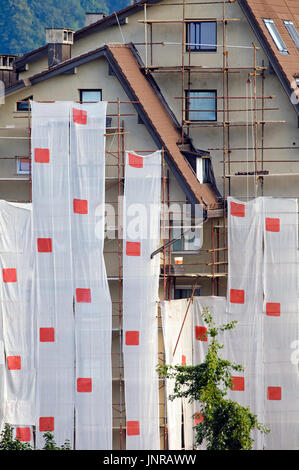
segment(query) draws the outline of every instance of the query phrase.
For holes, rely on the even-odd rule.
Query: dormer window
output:
[[[299,50],[299,35],[292,21],[284,20],[283,22],[287,30],[294,42],[298,50]]]
[[[269,19],[263,19],[263,21],[275,44],[278,50],[283,54],[288,54],[288,50],[286,45],[283,40],[273,20]]]

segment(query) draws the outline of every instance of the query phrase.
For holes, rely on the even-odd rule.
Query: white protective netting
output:
[[[14,426],[14,434],[22,441],[33,442],[32,427],[35,423],[35,395],[36,373],[35,338],[35,313],[31,302],[32,288],[32,273],[33,265],[31,227],[32,214],[30,205],[25,204],[19,205],[0,201],[0,241],[1,291],[0,352],[0,398],[1,402],[0,411],[1,427],[7,422]]]
[[[227,334],[226,345],[230,358],[244,365],[245,371],[241,378],[237,379],[235,389],[231,393],[241,404],[248,405],[271,430],[267,435],[257,434],[254,446],[259,449],[299,449],[299,406],[298,397],[299,387],[298,362],[292,361],[292,346],[298,339],[298,213],[297,200],[293,199],[259,198],[253,201],[244,203],[228,197],[229,262],[227,310],[230,319],[238,320],[237,328]]]
[[[158,248],[160,240],[160,205],[161,183],[161,150],[146,156],[137,155],[133,152],[126,152],[125,180],[123,212],[124,217],[123,280],[123,325],[124,339],[123,344],[126,409],[126,449],[149,450],[160,449],[159,434],[159,409],[158,376],[156,370],[158,361],[157,310],[160,262],[159,254],[151,259],[151,254]]]
[[[39,449],[43,444],[42,433],[48,430],[54,432],[57,443],[61,445],[68,438],[73,446],[74,398],[74,366],[75,354],[74,331],[72,254],[70,214],[71,200],[69,170],[69,117],[71,102],[49,103],[32,102],[32,188],[33,210],[33,247],[35,256],[34,293],[33,303],[37,321],[37,444]]]
[[[71,102],[43,103],[33,102],[32,106],[33,204],[33,230],[36,255],[34,302],[38,328],[37,351],[38,360],[37,411],[37,444],[41,446],[41,433],[48,429],[54,431],[58,445],[68,438],[74,444],[76,449],[112,449],[111,340],[111,303],[103,257],[104,226],[105,142],[106,103],[79,105]],[[100,220],[96,220],[96,207]]]
[[[161,302],[161,308],[163,332],[165,356],[165,363],[171,365],[192,365],[192,306],[188,299],[174,300]],[[171,400],[168,398],[173,394],[175,381],[174,379],[166,379],[167,418],[168,440],[168,448],[171,450],[177,450],[182,449],[182,437],[184,438],[184,449],[193,449],[193,423],[192,419],[193,411],[193,406],[186,398]],[[184,432],[182,436],[182,412],[184,420]]]
[[[204,360],[209,342],[204,336],[206,329],[202,316],[203,308],[207,308],[218,325],[236,320],[237,324],[234,329],[221,332],[218,339],[224,346],[220,353],[223,358],[243,366],[245,370],[233,373],[233,386],[228,392],[228,397],[249,408],[270,430],[269,435],[256,431],[251,435],[254,439],[254,449],[288,449],[293,450],[299,448],[299,403],[298,399],[299,385],[298,360],[299,328],[298,305],[298,205],[295,199],[260,198],[246,203],[228,197],[228,285],[227,298],[219,297],[195,297],[189,312],[193,317],[193,364],[199,364]],[[171,363],[181,363],[179,357],[172,357],[171,330],[165,330],[175,324],[175,330],[179,329],[182,316],[181,310],[186,307],[186,300],[164,302],[162,307],[166,362]],[[170,423],[179,419],[179,405],[172,402],[167,402],[168,416]],[[181,448],[180,437],[175,428],[169,430],[170,440],[175,439],[177,448]],[[195,423],[200,421],[200,403],[194,403]],[[184,337],[188,337],[190,327],[184,327],[180,339],[182,343],[178,350],[183,346]]]

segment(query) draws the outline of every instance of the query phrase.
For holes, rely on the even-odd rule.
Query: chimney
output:
[[[101,12],[86,12],[85,15],[85,27],[90,25],[102,19],[106,16],[105,13]]]
[[[73,43],[73,37],[74,33],[72,29],[62,28],[46,28],[46,42],[48,46],[48,67],[50,68],[62,62],[71,58],[71,47]]]
[[[0,79],[5,85],[5,87],[7,87],[13,84],[13,83],[17,81],[17,74],[14,69],[14,62],[16,58],[14,55],[0,54]]]

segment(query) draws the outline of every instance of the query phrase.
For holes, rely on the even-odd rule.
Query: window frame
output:
[[[27,114],[30,110],[30,106],[29,101],[34,99],[32,94],[31,96],[27,97],[20,101],[27,101],[26,107],[27,105],[27,109],[18,109],[23,105],[24,107],[25,103],[16,102],[16,112],[27,112]]]
[[[191,21],[186,22],[186,52],[201,52],[213,53],[217,52],[217,23],[215,20],[211,19],[211,20],[203,22],[204,21]],[[204,24],[208,24],[206,23],[211,23],[215,24],[215,46],[203,46],[202,44],[201,33],[201,26]],[[188,45],[188,43],[192,43],[191,38],[189,41],[190,35],[190,26],[193,24],[197,26],[198,24],[199,30],[200,43],[201,44],[192,46]]]
[[[283,20],[284,25],[294,43],[297,49],[298,51],[299,49],[299,34],[292,20]]]
[[[79,89],[79,101],[82,103],[94,103],[98,102],[103,101],[103,94],[102,89],[88,89],[84,88],[86,89]],[[100,92],[101,99],[98,101],[83,101],[83,93],[85,92]]]
[[[269,18],[263,18],[263,22],[267,30],[271,37],[279,52],[283,55],[289,55],[289,52],[286,45],[283,40],[279,31],[278,30],[274,20],[273,20]],[[272,25],[272,27],[270,26],[268,25]]]
[[[217,104],[217,89],[194,89],[190,90],[186,90],[185,92],[186,100],[185,99],[186,104],[185,108],[186,120],[192,122],[217,122],[217,113],[218,109]],[[215,110],[211,111],[204,111],[198,110],[192,111],[192,109],[190,110],[189,106],[190,92],[201,93],[214,93],[215,95]],[[211,112],[215,113],[215,119],[190,119],[190,113],[194,112],[199,112],[206,113]]]
[[[16,160],[16,171],[17,175],[30,175],[30,161],[29,157],[17,157]],[[23,170],[23,172],[20,168],[20,164],[22,160],[28,160],[29,165],[28,170],[28,171]]]

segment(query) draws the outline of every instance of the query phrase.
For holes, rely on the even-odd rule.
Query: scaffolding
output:
[[[284,176],[299,176],[298,172],[279,172],[273,173],[268,169],[271,164],[299,163],[299,159],[270,159],[265,156],[266,152],[287,150],[296,152],[299,148],[294,142],[292,146],[265,146],[265,127],[285,124],[285,120],[266,119],[266,113],[279,111],[279,107],[271,104],[276,99],[275,95],[265,95],[265,72],[267,68],[263,63],[258,65],[257,54],[260,48],[253,42],[245,46],[231,45],[227,43],[228,28],[232,28],[240,19],[231,17],[227,10],[234,4],[234,0],[206,1],[181,1],[154,4],[156,8],[166,9],[170,7],[176,7],[179,18],[151,19],[146,4],[143,5],[144,18],[137,21],[144,26],[144,42],[135,43],[136,46],[143,46],[145,62],[143,68],[145,74],[169,76],[176,74],[180,81],[181,94],[172,98],[181,102],[180,110],[181,135],[183,144],[188,142],[188,138],[194,129],[198,131],[209,128],[222,133],[222,146],[210,147],[206,151],[223,155],[219,161],[222,165],[222,181],[223,211],[219,218],[210,219],[210,248],[200,249],[200,255],[208,254],[211,260],[202,262],[198,260],[194,263],[184,263],[184,268],[193,264],[198,268],[198,272],[182,274],[173,274],[174,265],[173,260],[172,245],[166,243],[166,226],[162,230],[162,252],[161,260],[163,276],[163,298],[170,300],[177,279],[189,279],[192,284],[191,302],[200,279],[207,279],[210,283],[210,295],[220,295],[220,290],[226,293],[227,257],[226,198],[231,195],[233,182],[241,179],[247,186],[247,199],[257,196],[258,192],[263,195],[265,178]],[[220,67],[192,64],[192,45],[199,45],[187,42],[186,26],[192,22],[210,22],[216,22],[222,29],[222,45],[217,44],[217,50],[222,48],[222,63]],[[222,83],[222,96],[216,95],[216,122],[208,122],[192,121],[189,117],[188,103],[191,89],[191,77],[207,77],[207,74],[218,75]],[[181,49],[179,65],[161,65],[154,62],[154,50],[167,47],[171,51],[172,46],[177,46]],[[163,25],[164,29],[177,24],[180,41],[154,40],[154,30],[156,25]],[[252,56],[250,63],[242,66],[231,66],[229,59],[230,48],[248,49]],[[244,77],[244,84],[247,83],[246,96],[233,96],[230,78],[236,75]],[[240,128],[246,129],[246,143],[244,147],[232,145],[232,128]],[[187,11],[189,7],[200,7],[205,5],[211,8],[209,16],[201,17],[194,14],[194,8],[190,17]],[[163,203],[169,203],[169,183],[163,163]],[[165,410],[164,423],[164,436],[165,450],[167,447],[167,419]],[[236,112],[245,114],[246,119],[239,122],[233,119]],[[248,186],[250,178],[254,185],[254,195],[249,195]],[[242,159],[233,156],[241,151],[246,152],[246,157]],[[233,165],[244,166],[241,171],[233,171]],[[211,270],[200,273],[200,268],[204,265]],[[211,109],[192,109],[192,111],[211,111]],[[204,99],[215,98],[207,96],[193,99]],[[253,141],[249,145],[249,132]],[[168,240],[172,228],[168,227]],[[238,102],[238,107],[231,105]],[[221,109],[217,103],[222,103]],[[166,400],[166,391],[163,398]]]
[[[277,147],[265,146],[265,126],[285,124],[283,120],[266,120],[265,113],[279,111],[278,107],[267,105],[276,98],[265,94],[265,65],[258,65],[257,58],[258,47],[253,43],[246,46],[252,53],[252,62],[246,66],[229,66],[229,51],[231,46],[227,44],[227,30],[240,20],[228,17],[227,10],[234,2],[230,0],[188,2],[182,0],[163,4],[155,4],[155,8],[177,6],[181,11],[181,17],[177,19],[148,19],[148,6],[143,4],[144,19],[137,22],[144,25],[144,42],[136,42],[135,46],[144,46],[145,55],[144,74],[179,74],[181,94],[172,98],[182,103],[180,107],[182,136],[182,144],[186,143],[193,131],[208,127],[221,134],[222,145],[206,148],[207,151],[220,153],[219,161],[222,165],[223,201],[231,194],[233,181],[246,177],[247,185],[250,177],[254,183],[256,196],[258,187],[262,192],[264,178],[279,176],[290,173],[273,174],[266,168],[266,164],[276,163],[299,163],[299,159],[279,160],[265,158],[265,153],[274,150],[298,150],[298,146],[285,146]],[[104,255],[116,257],[116,272],[110,272],[108,279],[111,292],[113,311],[113,339],[116,351],[112,351],[113,381],[113,432],[118,434],[118,448],[123,450],[126,429],[122,345],[123,338],[122,323],[123,308],[122,301],[123,274],[122,269],[122,241],[120,199],[123,194],[126,142],[126,118],[137,114],[121,112],[123,105],[138,103],[133,101],[123,101],[118,98],[113,101],[108,101],[108,105],[114,109],[106,115],[115,121],[115,127],[107,127],[106,164],[106,202],[116,206],[117,226],[111,227],[116,233],[115,243],[109,240],[105,244]],[[227,265],[227,241],[226,208],[224,203],[221,213],[207,222],[209,235],[208,246],[193,255],[197,259],[182,263],[186,272],[179,271],[174,260],[172,221],[163,217],[161,225],[161,246],[157,254],[160,258],[161,300],[171,300],[178,282],[191,283],[190,303],[201,281],[208,283],[210,295],[218,295],[226,291]],[[192,45],[186,41],[186,25],[191,22],[204,22],[215,21],[222,27],[222,46],[222,63],[222,67],[213,67],[192,65]],[[188,101],[191,89],[191,79],[196,73],[199,77],[206,74],[216,74],[221,78],[223,94],[216,97],[217,102],[222,103],[222,108],[215,110],[218,118],[216,122],[205,123],[193,121],[188,118]],[[28,140],[28,156],[8,157],[0,157],[0,159],[29,158],[29,175],[25,177],[0,178],[0,180],[28,182],[28,199],[11,202],[32,202],[31,183],[31,117],[29,109],[27,115],[13,117],[27,119],[27,128],[18,128],[19,135],[13,135],[2,138]],[[175,45],[179,46],[181,51],[180,64],[174,66],[158,65],[154,64],[154,47],[171,47]],[[185,204],[186,200],[177,201],[171,200],[170,181],[170,171],[165,161],[165,149],[162,147],[162,199],[163,207],[170,207],[171,203]],[[158,24],[178,26],[181,38],[179,42],[154,41],[154,26]],[[160,430],[164,448],[168,449],[165,382],[161,380],[160,388],[164,396],[161,401]],[[232,96],[230,78],[236,74],[243,74],[245,83],[249,81],[248,94],[244,96]],[[210,18],[188,17],[187,12],[188,6],[199,6],[203,5],[217,8],[218,19],[211,13]],[[232,127],[245,127],[247,136],[252,132],[252,145],[247,141],[245,146],[233,146],[231,132]],[[244,112],[246,117],[245,121],[235,121],[232,114],[236,112]],[[246,159],[233,158],[235,152],[246,152]],[[157,149],[134,149],[137,154],[153,152]],[[235,164],[245,166],[245,170],[236,172],[232,169]],[[159,331],[161,332],[161,317],[159,308]],[[236,101],[241,104],[236,108],[231,105]],[[160,352],[159,360],[163,362],[164,354]],[[261,93],[258,93],[258,80]],[[248,152],[252,152],[251,159]]]

